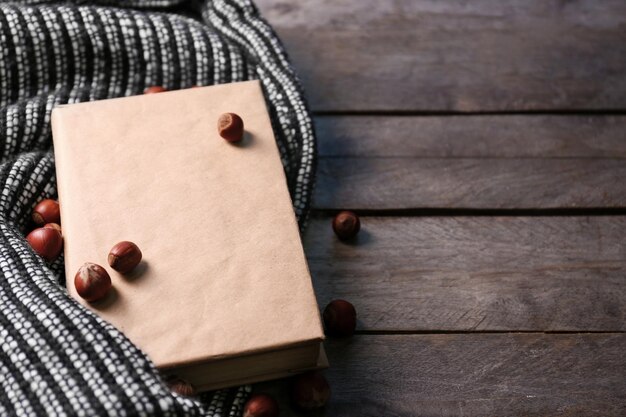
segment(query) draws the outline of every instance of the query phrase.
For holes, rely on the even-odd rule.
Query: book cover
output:
[[[52,127],[63,235],[68,294],[117,327],[161,368],[183,367],[224,358],[233,358],[322,341],[323,335],[319,313],[283,169],[259,81],[237,83],[60,106],[52,111]],[[94,262],[108,269],[114,288],[105,299],[91,304],[79,298],[73,285],[74,276],[83,262]],[[110,269],[106,258],[113,244],[125,240],[135,242],[143,253],[143,262],[128,276]],[[216,128],[219,115],[228,112],[238,113],[245,123],[245,136],[243,142],[233,145],[220,137]]]

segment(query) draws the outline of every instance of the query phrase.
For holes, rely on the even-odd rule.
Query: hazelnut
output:
[[[310,410],[323,407],[328,402],[330,395],[330,387],[325,377],[320,372],[312,371],[295,377],[292,387],[292,402],[298,407],[305,410]]]
[[[58,202],[54,200],[50,199],[45,199],[38,203],[35,207],[32,214],[32,219],[37,225],[42,226],[47,223],[55,223],[60,224],[60,210]]]
[[[62,230],[59,224],[55,223],[46,223],[43,227],[43,228],[57,230],[62,236]]]
[[[169,388],[180,395],[189,397],[195,395],[195,390],[192,385],[188,382],[180,378],[174,376],[167,378],[166,382]]]
[[[221,137],[230,142],[236,142],[240,141],[243,137],[244,131],[244,126],[243,121],[240,116],[234,113],[225,113],[220,116],[218,120],[218,131]]]
[[[347,301],[338,299],[331,301],[324,310],[323,317],[326,333],[332,336],[345,337],[353,335],[356,327],[356,311],[353,305]]]
[[[244,406],[243,413],[243,417],[279,417],[279,408],[278,404],[274,398],[266,394],[256,394],[251,396]]]
[[[63,245],[63,240],[60,232],[51,228],[37,228],[28,234],[26,238],[33,250],[48,262],[54,261],[61,253]]]
[[[152,87],[148,87],[144,90],[144,94],[151,94],[165,92],[167,91],[164,87],[160,86],[150,86]]]
[[[138,246],[135,243],[127,241],[122,241],[113,246],[108,255],[108,263],[113,269],[121,273],[127,273],[133,270],[140,262],[142,258],[142,253]]]
[[[334,231],[338,238],[342,240],[347,240],[352,238],[359,232],[360,228],[360,220],[358,216],[354,213],[350,211],[343,211],[338,213],[333,220],[332,225]]]
[[[79,295],[84,299],[91,302],[98,300],[106,296],[112,285],[110,276],[102,266],[93,263],[87,262],[81,266],[75,276],[74,283],[76,289]]]

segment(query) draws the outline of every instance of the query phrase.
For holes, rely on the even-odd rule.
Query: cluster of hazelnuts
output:
[[[112,281],[106,269],[96,263],[86,262],[79,269],[74,278],[74,285],[79,296],[90,302],[94,302],[103,299],[108,294],[112,287]],[[122,274],[127,274],[133,271],[141,261],[142,257],[142,253],[138,246],[134,243],[129,241],[122,241],[113,246],[108,255],[107,260],[111,268]]]
[[[54,262],[61,253],[63,246],[62,230],[60,224],[60,207],[57,201],[50,199],[45,199],[36,205],[32,214],[32,219],[39,227],[30,232],[26,239],[35,252],[48,262]],[[87,262],[81,266],[75,276],[74,282],[78,295],[90,302],[99,300],[106,296],[112,285],[110,276],[103,267],[95,263]],[[123,274],[130,273],[140,262],[142,258],[142,253],[136,244],[128,241],[122,241],[113,246],[108,255],[108,263],[113,269]]]
[[[38,227],[32,231],[27,236],[27,240],[36,253],[37,253],[44,259],[49,262],[55,261],[61,253],[63,248],[63,242],[62,233],[60,225],[60,209],[57,201],[50,199],[45,199],[37,204],[34,209],[32,215],[32,219]]]

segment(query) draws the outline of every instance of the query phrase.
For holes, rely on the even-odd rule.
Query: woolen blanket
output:
[[[64,289],[63,258],[50,265],[32,251],[24,237],[30,227],[30,213],[39,200],[56,197],[55,168],[51,146],[50,113],[54,105],[140,94],[148,86],[161,85],[168,89],[261,79],[298,220],[303,228],[309,204],[314,170],[315,141],[310,116],[299,84],[279,40],[249,0],[206,0],[203,4],[174,0],[99,1],[99,5],[77,1],[66,3],[39,1],[0,2],[0,386],[0,416],[26,415],[83,416],[239,416],[251,388],[247,386],[219,391],[188,399],[169,390],[148,358],[117,330],[71,299]]]

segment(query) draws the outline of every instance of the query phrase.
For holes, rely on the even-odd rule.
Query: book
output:
[[[283,168],[259,81],[253,81],[58,106],[52,112],[52,127],[59,200],[61,211],[67,289],[70,295],[119,329],[166,374],[185,379],[199,391],[276,378],[326,365],[321,343],[324,337],[319,312]],[[113,289],[105,299],[91,304],[79,297],[74,286],[74,275],[85,261],[102,265],[112,277]],[[143,252],[143,261],[131,274],[123,275],[108,267],[107,252],[119,241],[133,241]],[[236,113],[244,120],[245,134],[242,143],[232,144],[218,136],[217,121],[221,113]]]

